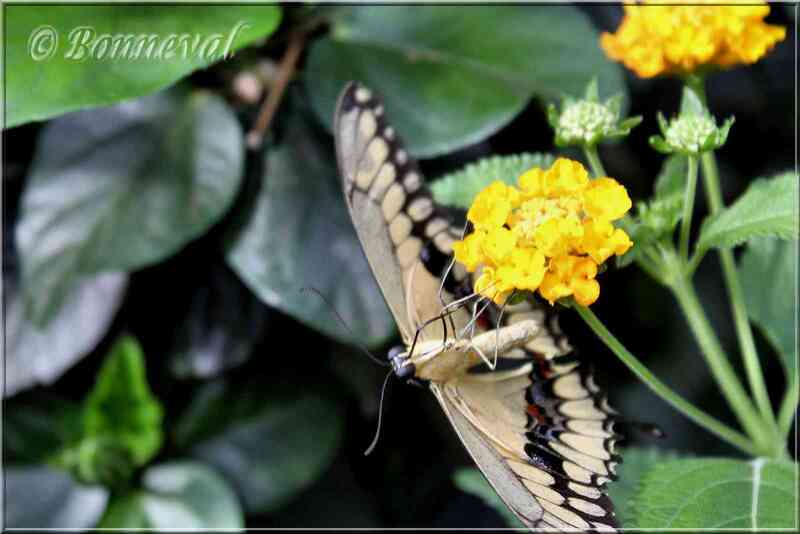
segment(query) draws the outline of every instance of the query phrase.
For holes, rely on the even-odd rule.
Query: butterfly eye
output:
[[[387,356],[388,360],[393,361],[401,354],[405,351],[405,347],[400,345],[393,347],[388,351],[388,355]]]

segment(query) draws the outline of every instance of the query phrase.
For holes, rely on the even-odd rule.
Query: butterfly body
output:
[[[405,349],[390,354],[390,362],[398,377],[426,384],[441,406],[470,455],[508,507],[530,528],[553,530],[615,530],[614,509],[604,491],[619,459],[614,451],[613,413],[586,368],[569,356],[572,350],[550,312],[528,302],[506,307],[503,313],[492,303],[479,315],[469,301],[455,301],[471,291],[473,279],[458,263],[451,267],[452,244],[461,237],[461,230],[451,224],[446,210],[435,203],[416,165],[385,118],[383,103],[372,91],[357,83],[346,86],[337,107],[334,125],[337,155],[345,199],[364,251],[405,343]]]

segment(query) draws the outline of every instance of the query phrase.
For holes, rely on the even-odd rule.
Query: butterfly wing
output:
[[[334,124],[336,151],[345,197],[354,225],[371,268],[402,334],[406,341],[411,340],[419,325],[441,313],[442,301],[439,296],[440,276],[448,263],[450,246],[460,235],[452,228],[447,213],[436,206],[414,160],[407,153],[392,127],[386,123],[381,100],[365,86],[351,82],[339,98]],[[434,324],[423,331],[423,336],[441,338],[446,334],[440,325]],[[463,280],[466,273],[458,273]]]
[[[489,372],[483,364],[470,373],[429,385],[471,456],[506,504],[529,528],[573,529],[614,528],[613,510],[602,488],[612,476],[616,458],[613,454],[612,414],[584,369],[574,363],[557,363],[570,349],[552,324],[523,348],[503,354],[497,370]],[[460,289],[469,292],[473,281],[458,267],[442,281],[452,253],[452,243],[461,236],[459,230],[450,224],[447,211],[435,204],[415,163],[385,119],[381,100],[364,86],[353,82],[344,89],[337,107],[334,128],[337,156],[346,202],[369,263],[406,342],[411,339],[419,326],[440,314],[443,303],[452,301]],[[544,312],[522,305],[505,317],[504,324],[527,318],[546,322]],[[422,331],[423,338],[442,339],[447,336],[446,326],[434,321]],[[470,316],[463,309],[453,318],[456,326],[464,325]],[[491,321],[481,327],[484,332],[499,325]]]
[[[613,430],[615,416],[586,367],[569,356],[570,348],[552,320],[547,320],[543,311],[524,303],[508,314],[506,324],[524,319],[538,319],[546,327],[523,347],[503,354],[495,371],[489,371],[482,365],[433,388],[438,399],[476,463],[510,509],[529,527],[560,530],[581,529],[613,530],[617,526],[612,505],[605,492],[605,483],[615,478],[615,468],[620,459],[614,452],[617,435]]]

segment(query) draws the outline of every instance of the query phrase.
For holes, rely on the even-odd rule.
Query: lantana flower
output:
[[[600,265],[613,255],[622,255],[631,248],[632,242],[626,233],[613,225],[631,209],[631,201],[624,187],[613,179],[605,177],[592,180],[581,163],[561,157],[548,169],[532,168],[518,177],[517,188],[496,180],[477,195],[466,216],[474,229],[462,240],[454,244],[455,258],[471,272],[479,272],[474,291],[500,304],[504,303],[513,292],[537,292],[552,304],[559,299],[572,296],[580,305],[589,305],[597,300],[601,288],[595,278]]]
[[[767,3],[759,2],[754,5],[697,5],[697,1],[689,5],[659,5],[665,2],[647,0],[640,4],[624,5],[625,15],[621,24],[614,34],[604,33],[601,37],[601,46],[610,58],[621,62],[643,79],[661,75],[686,75],[707,69],[728,68],[738,65],[755,63],[786,37],[786,29],[781,26],[767,24],[762,20],[771,12]]]

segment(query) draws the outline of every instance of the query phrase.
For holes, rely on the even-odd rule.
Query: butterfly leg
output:
[[[499,314],[497,322],[496,334],[496,338],[494,358],[494,366],[491,367],[493,370],[496,366],[499,353],[499,331],[503,324],[503,317],[504,313],[509,301],[513,300],[513,299],[516,294],[516,289],[511,294],[506,300],[500,308]]]

